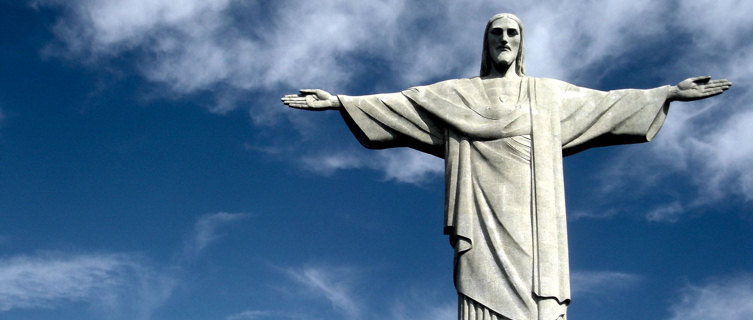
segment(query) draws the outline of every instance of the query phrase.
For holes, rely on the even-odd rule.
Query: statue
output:
[[[524,76],[524,34],[521,21],[515,15],[505,13],[492,16],[485,28],[480,77],[449,80],[396,93],[361,96],[332,95],[322,90],[303,89],[299,95],[287,95],[281,100],[290,107],[309,110],[338,109],[356,138],[367,148],[410,147],[445,159],[446,190],[445,229],[454,250],[454,280],[459,298],[459,319],[566,320],[566,307],[570,301],[569,269],[562,162],[562,157],[593,147],[651,141],[663,124],[671,101],[692,101],[720,94],[731,87],[730,81],[698,77],[687,79],[677,85],[645,90],[628,89],[605,92],[579,87],[557,80]]]

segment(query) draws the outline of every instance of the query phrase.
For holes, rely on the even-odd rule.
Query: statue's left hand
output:
[[[290,107],[294,108],[312,110],[319,110],[338,109],[341,105],[338,98],[323,90],[317,89],[302,89],[298,95],[287,95],[281,98],[282,102]]]
[[[712,80],[710,76],[702,76],[698,77],[695,77],[684,80],[677,85],[672,87],[668,95],[668,100],[673,101],[690,101],[702,99],[720,94],[731,87],[731,82],[726,79]]]

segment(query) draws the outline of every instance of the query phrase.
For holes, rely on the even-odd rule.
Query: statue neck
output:
[[[493,66],[490,73],[488,77],[491,78],[517,78],[521,77],[516,73],[516,63],[514,60],[512,63],[506,66],[498,65]]]

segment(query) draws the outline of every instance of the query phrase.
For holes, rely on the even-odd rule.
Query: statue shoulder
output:
[[[558,88],[565,89],[573,85],[564,81],[556,79],[548,78],[527,77],[530,79],[536,82],[537,85],[550,87],[551,88]]]
[[[437,91],[442,92],[449,89],[455,89],[469,87],[473,87],[476,83],[480,84],[481,82],[480,77],[476,77],[472,78],[467,78],[453,79],[445,80],[431,84],[425,85],[415,86],[407,89],[404,91],[422,91],[426,89],[433,91]]]

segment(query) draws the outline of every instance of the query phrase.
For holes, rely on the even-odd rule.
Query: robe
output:
[[[538,304],[542,299],[554,299],[565,307],[570,302],[569,268],[562,161],[562,157],[593,147],[651,141],[663,124],[668,108],[666,100],[668,86],[646,90],[627,89],[604,92],[575,86],[558,80],[528,77],[521,78],[517,99],[509,103],[500,97],[488,96],[484,86],[511,85],[503,79],[476,78],[449,80],[426,86],[413,87],[402,92],[355,97],[340,95],[341,113],[349,127],[361,144],[368,148],[410,147],[445,159],[446,188],[444,229],[455,251],[454,282],[459,294],[505,318],[514,319],[549,319],[539,311]]]

